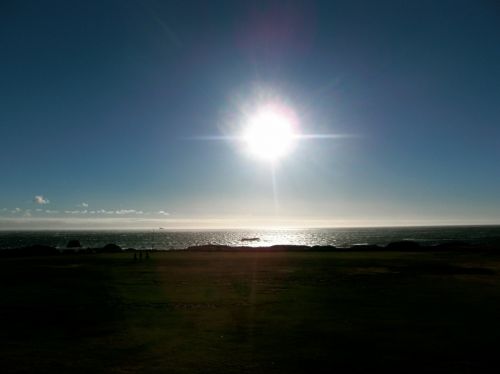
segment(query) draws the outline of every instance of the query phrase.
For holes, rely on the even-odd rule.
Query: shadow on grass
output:
[[[71,255],[48,258],[4,259],[0,261],[0,315],[2,323],[0,342],[2,372],[86,372],[231,373],[388,372],[440,372],[456,373],[481,372],[498,363],[495,353],[500,324],[497,317],[500,306],[499,262],[494,258],[481,256],[439,257],[432,254],[284,252],[274,253],[222,253],[185,252],[154,254],[150,260],[134,262],[131,254],[87,255]]]
[[[109,290],[110,275],[101,259],[79,256],[63,256],[65,257],[6,259],[0,261],[0,320],[2,325],[0,331],[0,350],[2,354],[2,372],[84,372],[97,367],[103,369],[108,365],[113,365],[113,347],[109,345],[108,337],[115,333],[119,328],[120,313]]]

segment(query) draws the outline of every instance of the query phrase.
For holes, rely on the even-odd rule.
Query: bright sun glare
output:
[[[257,111],[254,115],[250,117],[244,131],[243,138],[250,154],[259,159],[270,161],[275,161],[289,154],[293,148],[296,139],[291,119],[284,113],[278,109],[271,107],[266,107]]]

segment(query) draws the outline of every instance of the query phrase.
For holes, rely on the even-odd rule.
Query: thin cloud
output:
[[[163,210],[159,210],[157,214],[161,215],[168,216],[171,214]]]
[[[86,210],[66,210],[65,213],[68,214],[87,214],[88,211]]]
[[[120,215],[124,215],[139,214],[139,215],[143,214],[143,211],[132,209],[123,209],[115,211],[115,214]]]
[[[115,214],[120,215],[130,214],[135,212],[135,210],[121,209],[122,210],[117,210],[116,209]]]
[[[36,195],[33,201],[37,204],[42,205],[49,204],[50,202],[49,200],[45,198],[41,195]]]
[[[114,214],[114,211],[110,210],[110,211],[102,209],[98,210],[95,212],[98,214],[105,214],[109,215]]]
[[[61,212],[69,215],[112,215],[123,216],[140,215],[144,215],[148,214],[141,210],[131,209],[108,210],[104,209],[93,210],[83,209],[77,209],[73,210],[65,210]],[[45,210],[45,213],[52,214],[59,213],[59,211],[51,210]],[[165,215],[166,216],[170,214],[162,210],[155,214]],[[40,209],[35,211],[41,211]]]
[[[78,205],[78,207],[87,208],[89,207],[89,204],[85,202],[82,202],[82,203]]]

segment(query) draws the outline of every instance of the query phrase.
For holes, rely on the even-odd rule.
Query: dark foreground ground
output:
[[[369,372],[382,370],[388,372],[478,373],[498,370],[500,362],[498,353],[500,337],[500,256],[494,254],[365,252],[347,253],[298,252],[216,253],[186,252],[153,253],[151,259],[134,262],[132,253],[0,259],[0,372],[5,373],[17,372],[126,373],[262,373]]]

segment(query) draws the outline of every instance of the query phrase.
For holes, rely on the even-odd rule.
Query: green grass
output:
[[[378,370],[393,372],[478,373],[498,365],[497,346],[500,334],[500,257],[477,254],[401,253],[308,253],[301,252],[237,253],[171,252],[153,254],[152,259],[134,262],[131,254],[85,255],[0,260],[0,367],[2,372],[86,372],[236,373],[368,372]]]

